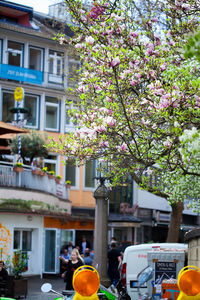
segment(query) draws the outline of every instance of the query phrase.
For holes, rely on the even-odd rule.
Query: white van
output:
[[[143,244],[126,247],[123,258],[121,276],[122,280],[122,284],[127,287],[126,288],[128,294],[131,298],[131,300],[138,300],[137,285],[137,277],[138,273],[142,271],[148,265],[147,258],[147,254],[148,253],[146,252],[160,250],[156,248],[165,249],[171,249],[172,252],[174,249],[187,250],[188,247],[187,244],[173,243],[154,243],[150,244]],[[147,291],[147,287],[143,287],[142,289],[142,293]]]

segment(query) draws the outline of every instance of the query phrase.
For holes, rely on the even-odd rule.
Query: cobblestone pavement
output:
[[[52,284],[52,289],[58,292],[62,293],[62,289],[63,291],[65,287],[65,284],[62,278],[57,277],[43,278],[42,279],[38,276],[36,277],[29,277],[28,280],[28,293],[25,299],[23,300],[52,300],[59,297],[59,296],[52,292],[47,293],[43,293],[41,290],[41,288],[42,284],[47,283],[47,282]]]

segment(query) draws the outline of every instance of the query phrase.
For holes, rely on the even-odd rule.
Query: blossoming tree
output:
[[[172,209],[171,221],[168,236],[168,242],[177,241],[183,207],[183,201],[188,197],[195,197],[199,192],[199,160],[195,158],[195,165],[191,166],[184,157],[185,146],[190,141],[184,142],[186,131],[194,127],[199,128],[200,103],[199,88],[199,64],[194,58],[189,60],[183,58],[183,44],[188,33],[195,31],[198,25],[197,16],[199,11],[197,1],[142,1],[124,0],[94,2],[88,11],[79,0],[66,0],[67,7],[76,21],[74,38],[69,42],[75,47],[83,66],[79,74],[80,79],[77,88],[73,91],[68,92],[68,98],[77,100],[77,93],[80,100],[77,105],[77,109],[70,110],[71,117],[77,124],[75,132],[62,136],[59,145],[52,140],[48,147],[65,155],[70,159],[75,159],[77,164],[82,164],[85,160],[102,159],[109,164],[109,176],[112,180],[112,185],[117,184],[129,175],[142,188],[159,196],[165,197],[170,202]],[[60,34],[58,38],[61,43],[69,43],[64,35]],[[190,180],[193,175],[196,180]]]

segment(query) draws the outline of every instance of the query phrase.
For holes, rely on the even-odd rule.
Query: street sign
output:
[[[15,101],[19,102],[23,100],[24,96],[24,89],[21,87],[17,87],[14,92],[14,97]]]

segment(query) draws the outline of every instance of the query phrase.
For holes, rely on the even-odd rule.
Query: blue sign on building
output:
[[[15,66],[3,64],[0,64],[0,78],[2,78],[20,81],[36,84],[42,84],[43,78],[43,72],[36,70],[29,69]]]

